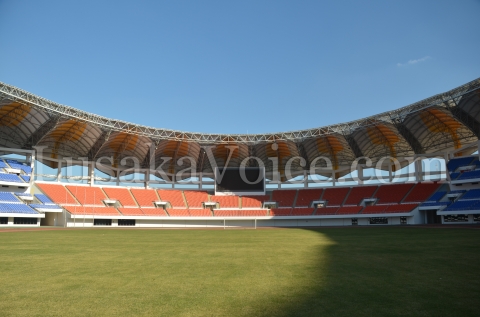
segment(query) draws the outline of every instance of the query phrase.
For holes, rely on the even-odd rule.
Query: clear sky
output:
[[[305,129],[349,121],[407,105],[480,77],[480,0],[440,1],[279,1],[106,1],[0,0],[0,80],[51,100],[100,115],[155,127],[196,132],[227,133],[259,133]]]

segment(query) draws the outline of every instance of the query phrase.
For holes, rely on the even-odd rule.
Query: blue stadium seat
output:
[[[0,173],[0,181],[7,182],[14,182],[23,183],[23,182],[18,176],[14,174]]]
[[[462,158],[457,158],[450,160],[447,164],[447,169],[451,172],[453,172],[458,168],[462,166],[467,166],[471,164],[474,159],[473,157],[460,157]]]
[[[445,196],[446,192],[444,191],[439,191],[441,192],[437,192],[432,195],[427,201],[428,202],[437,202],[443,198]]]
[[[8,192],[0,192],[0,202],[10,202],[21,203],[12,193]]]
[[[459,177],[456,179],[459,180],[472,179],[476,179],[480,178],[480,170],[475,170],[471,171],[468,171],[461,173]]]
[[[32,208],[39,209],[37,208],[50,209],[61,209],[63,208],[57,205],[53,205],[39,204],[30,204],[29,206]]]
[[[24,204],[20,203],[16,204],[17,203],[0,203],[0,213],[11,213],[32,214],[37,214],[37,212],[35,211],[30,207]]]
[[[480,189],[469,189],[462,197],[461,196],[459,200],[467,200],[480,199]]]
[[[444,211],[459,211],[476,210],[480,210],[480,200],[468,200],[466,201],[457,201],[448,207],[443,210]]]
[[[49,205],[54,205],[56,204],[45,195],[43,194],[35,194],[35,196],[42,204]]]

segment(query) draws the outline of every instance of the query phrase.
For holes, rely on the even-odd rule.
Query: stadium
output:
[[[111,227],[247,227],[282,227],[375,225],[472,224],[480,221],[480,180],[478,155],[480,78],[459,87],[399,109],[350,122],[305,130],[266,134],[232,135],[194,133],[153,128],[106,118],[52,102],[4,83],[0,85],[0,102],[2,115],[0,145],[5,158],[1,161],[2,209],[1,223],[8,226]]]
[[[194,133],[153,128],[110,119],[53,102],[4,83],[0,83],[0,149],[2,154],[0,162],[0,225],[2,281],[0,310],[4,316],[53,316],[170,315],[193,316],[364,316],[447,315],[476,316],[477,308],[473,304],[478,293],[478,238],[476,226],[480,221],[480,165],[479,160],[480,78],[459,87],[399,109],[355,121],[306,130],[266,134],[234,135]]]

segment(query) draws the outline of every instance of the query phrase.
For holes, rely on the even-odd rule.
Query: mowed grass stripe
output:
[[[477,276],[480,260],[478,252],[480,234],[479,230],[398,228],[343,228],[311,230],[303,229],[273,230],[228,230],[222,231],[200,230],[111,230],[105,229],[0,233],[0,316],[6,316],[312,316],[478,316],[475,301],[479,296],[480,282]]]

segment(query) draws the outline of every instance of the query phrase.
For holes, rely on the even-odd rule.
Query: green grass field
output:
[[[480,316],[480,309],[476,305],[480,292],[480,230],[470,229],[384,227],[380,228],[354,228],[254,230],[110,230],[95,229],[15,232],[0,232],[0,316],[473,316]]]

